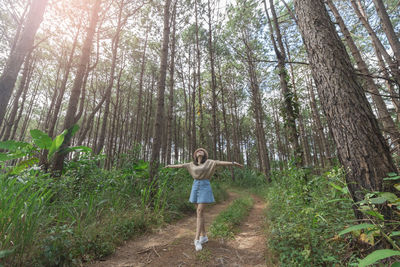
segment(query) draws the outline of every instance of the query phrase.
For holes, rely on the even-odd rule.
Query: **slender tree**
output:
[[[92,8],[90,21],[85,40],[83,44],[82,51],[78,68],[76,72],[75,79],[72,88],[66,115],[63,128],[68,130],[68,134],[66,135],[62,147],[61,145],[60,153],[57,153],[54,162],[53,169],[56,173],[62,171],[64,162],[65,154],[65,150],[69,145],[71,137],[71,132],[70,130],[77,121],[77,114],[76,114],[78,107],[79,99],[86,74],[87,68],[89,61],[90,57],[90,53],[97,24],[101,7],[101,0],[96,0]]]
[[[164,96],[166,80],[166,76],[168,55],[168,51],[170,31],[170,10],[171,0],[166,0],[164,7],[164,22],[163,38],[161,54],[160,59],[160,73],[158,82],[157,101],[157,106],[156,119],[154,125],[153,141],[151,153],[150,164],[149,168],[150,168],[149,182],[152,182],[155,177],[159,164],[160,158],[161,139],[163,135],[164,131],[164,121],[163,123],[164,115]]]
[[[14,49],[12,49],[10,56],[9,56],[0,78],[0,124],[1,126],[6,112],[7,106],[13,91],[16,80],[17,80],[18,74],[26,56],[32,48],[36,33],[43,19],[43,17],[48,0],[33,0],[30,7],[28,14],[21,33],[17,35],[19,38],[15,38],[16,44]]]

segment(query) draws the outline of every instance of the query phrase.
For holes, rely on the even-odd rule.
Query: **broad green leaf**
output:
[[[17,152],[15,153],[0,153],[0,162],[3,162],[11,160],[16,159],[22,158],[30,154],[26,152]]]
[[[9,151],[13,151],[20,150],[31,145],[28,143],[11,140],[6,140],[8,141],[1,141],[0,144],[0,149],[8,150]]]
[[[392,172],[387,174],[389,177],[393,177],[399,175],[396,173]]]
[[[382,180],[399,180],[400,178],[400,176],[394,176],[392,177],[387,177]]]
[[[377,198],[372,198],[368,200],[373,204],[382,204],[386,202],[386,198],[382,197],[375,197]]]
[[[395,231],[391,233],[390,236],[391,237],[395,236],[399,236],[400,235],[400,231]]]
[[[372,216],[377,218],[381,220],[384,220],[384,216],[380,213],[376,211],[372,210],[367,210],[369,211],[365,211],[365,213]]]
[[[384,198],[388,201],[392,203],[396,202],[400,199],[393,193],[389,192],[383,192],[380,196]]]
[[[339,186],[331,182],[329,184],[334,188],[340,191],[342,191],[342,188]]]
[[[390,257],[395,256],[400,256],[400,251],[393,250],[389,249],[380,249],[382,250],[377,250],[373,252],[367,256],[363,259],[359,261],[359,263],[358,267],[364,267],[375,263],[380,260]]]
[[[352,226],[341,231],[338,235],[340,236],[345,234],[348,233],[355,231],[365,229],[374,228],[376,227],[372,224],[362,223],[364,224],[360,224]]]
[[[64,130],[60,135],[56,136],[56,137],[52,142],[51,146],[49,150],[48,156],[48,160],[49,158],[50,160],[53,155],[59,148],[61,146],[68,131],[66,130]]]
[[[391,267],[400,267],[400,262],[396,262],[392,264]]]
[[[30,133],[34,142],[39,148],[44,149],[49,149],[52,143],[52,139],[45,133],[37,129],[34,129],[30,131]]]

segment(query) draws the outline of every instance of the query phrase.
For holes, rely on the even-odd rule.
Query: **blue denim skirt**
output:
[[[198,180],[194,179],[190,196],[189,201],[192,203],[211,203],[215,202],[210,183],[210,181],[205,179],[201,180]]]

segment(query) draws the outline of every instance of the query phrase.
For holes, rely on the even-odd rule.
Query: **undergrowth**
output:
[[[0,174],[0,262],[6,266],[77,266],[95,259],[100,259],[114,252],[115,247],[131,237],[142,233],[155,226],[181,218],[186,213],[194,212],[194,205],[188,202],[191,186],[193,180],[185,169],[161,169],[155,182],[148,185],[148,163],[142,162],[129,163],[121,168],[108,171],[99,168],[97,164],[101,159],[84,154],[79,158],[67,164],[65,173],[56,179],[34,166],[14,175],[10,172]],[[213,182],[212,187],[217,202],[224,198],[226,194],[218,182]]]
[[[271,175],[272,182],[268,183],[264,175],[256,171],[247,169],[234,169],[234,176],[228,169],[217,174],[218,178],[226,184],[263,197],[269,205],[266,211],[268,230],[267,245],[281,266],[350,266],[355,265],[359,256],[359,250],[352,237],[339,237],[338,233],[346,227],[353,224],[354,218],[351,202],[344,179],[344,171],[340,168],[334,167],[322,174],[318,175],[312,173],[312,169],[298,168],[291,163],[282,171],[273,171]]]
[[[269,204],[268,217],[270,226],[269,247],[278,255],[281,266],[345,266],[352,265],[356,262],[357,254],[356,249],[352,248],[352,243],[338,237],[337,234],[354,219],[352,204],[345,191],[344,172],[339,168],[334,168],[320,175],[313,175],[309,169],[299,169],[294,166],[289,166],[285,171],[273,174],[273,183],[268,185],[266,194]]]

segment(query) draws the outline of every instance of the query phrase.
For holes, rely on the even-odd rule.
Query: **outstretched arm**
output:
[[[220,166],[236,166],[242,168],[243,168],[243,165],[240,164],[236,162],[221,161],[217,161],[217,165]]]
[[[168,165],[164,167],[166,168],[183,168],[184,166],[184,164],[177,164],[175,165]]]

